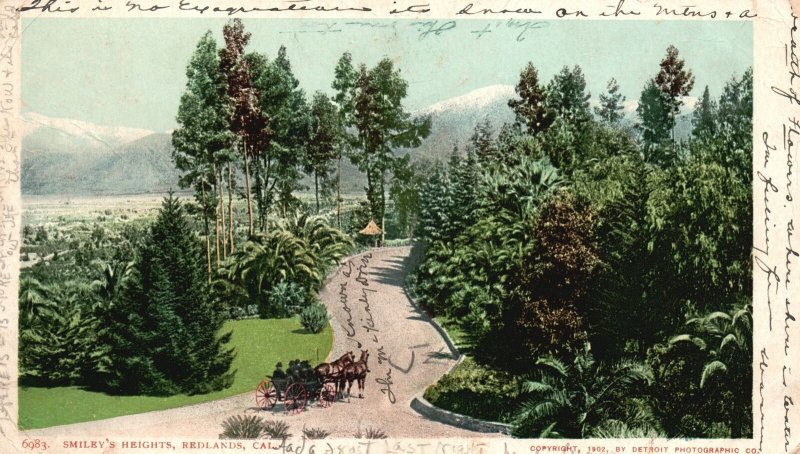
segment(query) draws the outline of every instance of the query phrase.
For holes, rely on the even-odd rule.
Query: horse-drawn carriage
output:
[[[294,360],[290,362],[287,371],[283,373],[280,362],[276,365],[276,369],[273,374],[260,382],[256,389],[256,402],[258,407],[264,410],[272,410],[278,402],[283,402],[285,412],[289,414],[295,414],[303,411],[310,402],[317,401],[321,407],[326,408],[332,405],[344,390],[345,383],[352,385],[353,381],[358,380],[359,390],[363,390],[364,379],[368,370],[366,365],[369,352],[363,351],[359,362],[354,362],[354,356],[352,352],[347,353],[332,363],[323,363],[312,369],[307,361]]]

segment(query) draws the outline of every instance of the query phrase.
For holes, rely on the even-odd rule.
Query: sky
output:
[[[413,21],[284,20],[244,19],[245,29],[253,34],[248,50],[266,54],[272,60],[281,44],[285,45],[296,77],[309,95],[317,90],[329,93],[335,64],[345,51],[352,52],[354,62],[371,66],[385,56],[392,59],[410,85],[404,106],[411,111],[494,84],[515,85],[526,62],[532,61],[546,82],[565,65],[580,65],[586,77],[588,89],[594,97],[605,91],[607,81],[614,76],[628,100],[637,99],[646,81],[656,74],[669,44],[675,45],[697,79],[691,96],[699,96],[707,84],[713,97],[718,97],[726,81],[752,67],[752,23],[748,21],[730,22],[682,21],[551,21],[467,20],[420,23]],[[186,81],[185,68],[200,37],[210,29],[221,47],[223,19],[69,19],[41,18],[23,20],[22,98],[24,111],[103,124],[167,131],[176,127],[175,115]]]

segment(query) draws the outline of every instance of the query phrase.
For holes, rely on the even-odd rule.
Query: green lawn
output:
[[[313,335],[305,332],[297,318],[289,319],[265,320],[253,319],[227,322],[225,329],[233,329],[232,343],[238,352],[232,367],[237,370],[234,383],[230,388],[210,394],[189,396],[181,395],[166,397],[136,396],[111,396],[103,393],[88,391],[75,387],[40,388],[36,387],[25,387],[19,389],[19,429],[33,429],[102,419],[125,415],[172,408],[220,399],[253,391],[265,374],[271,373],[276,362],[281,361],[285,364],[292,358],[306,359],[315,364],[325,359],[332,346],[332,334],[329,325],[321,334]]]

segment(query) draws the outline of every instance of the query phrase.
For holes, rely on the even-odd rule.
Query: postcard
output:
[[[565,453],[796,453],[800,447],[800,408],[796,308],[800,244],[794,232],[798,179],[794,164],[800,129],[797,5],[782,1],[526,1],[443,2],[284,0],[4,0],[0,22],[0,197],[0,427],[2,452]]]

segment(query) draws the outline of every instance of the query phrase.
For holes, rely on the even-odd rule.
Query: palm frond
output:
[[[719,373],[724,373],[728,370],[726,365],[719,360],[715,360],[705,365],[702,372],[700,383],[700,387],[703,388],[708,379],[712,376]]]

